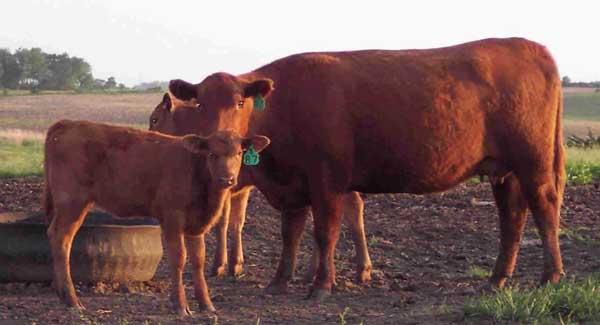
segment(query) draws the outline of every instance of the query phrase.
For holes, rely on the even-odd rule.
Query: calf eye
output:
[[[158,120],[157,118],[152,118],[151,122],[152,124],[156,124]]]
[[[242,109],[244,105],[244,100],[240,100],[239,102],[238,100],[237,107],[238,109]]]
[[[196,108],[200,110],[203,108],[202,104],[196,104]]]
[[[209,152],[207,156],[209,159],[214,159],[215,155],[214,153],[210,152]]]

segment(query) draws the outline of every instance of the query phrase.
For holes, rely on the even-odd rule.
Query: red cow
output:
[[[532,212],[542,240],[544,255],[542,282],[558,282],[563,272],[559,243],[559,214],[565,183],[564,156],[562,133],[562,97],[560,79],[555,62],[545,47],[524,39],[487,39],[439,49],[393,51],[375,50],[299,54],[280,59],[251,72],[236,76],[224,73],[214,73],[197,85],[174,79],[170,85],[171,94],[182,100],[196,99],[203,122],[197,127],[208,132],[232,126],[243,134],[265,134],[274,140],[261,157],[261,165],[243,170],[240,183],[256,185],[274,207],[282,211],[283,251],[278,271],[270,285],[271,291],[283,291],[291,277],[298,244],[308,212],[312,207],[316,239],[319,249],[319,267],[311,292],[313,297],[321,298],[329,294],[335,275],[333,255],[339,232],[343,197],[347,192],[379,193],[383,192],[428,193],[447,190],[476,174],[486,173],[496,180],[492,185],[500,220],[500,250],[490,282],[500,288],[513,271],[528,209]]]

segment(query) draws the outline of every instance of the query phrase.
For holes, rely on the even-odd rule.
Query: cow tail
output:
[[[565,159],[565,151],[563,143],[563,130],[562,126],[563,108],[563,97],[561,88],[559,87],[558,101],[557,105],[558,107],[556,117],[555,137],[554,146],[554,161],[553,166],[555,178],[555,186],[558,197],[558,207],[560,208],[563,198],[566,180]]]

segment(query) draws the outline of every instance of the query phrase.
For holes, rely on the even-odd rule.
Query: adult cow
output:
[[[562,93],[556,64],[545,47],[524,39],[487,39],[439,49],[393,51],[379,50],[298,54],[281,59],[248,73],[237,76],[217,72],[196,85],[179,80],[170,82],[170,92],[181,100],[195,99],[202,108],[203,122],[200,127],[211,132],[225,125],[233,125],[244,134],[264,134],[273,139],[272,145],[261,155],[261,165],[245,169],[241,179],[258,187],[272,205],[282,211],[283,252],[278,271],[270,288],[286,288],[308,207],[312,207],[316,240],[320,254],[319,269],[311,290],[312,297],[320,299],[330,293],[335,274],[333,254],[338,235],[343,194],[353,191],[369,193],[391,192],[428,193],[446,190],[477,174],[491,175],[493,190],[500,217],[500,250],[490,282],[500,288],[513,271],[525,223],[527,208],[531,210],[542,239],[544,254],[542,282],[558,283],[563,272],[558,239],[560,210],[565,180],[561,119],[562,111]],[[260,108],[268,94],[265,111],[250,111],[253,104]]]

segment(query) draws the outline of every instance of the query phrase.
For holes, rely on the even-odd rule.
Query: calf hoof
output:
[[[57,291],[58,295],[60,299],[66,306],[79,310],[86,310],[85,306],[81,303],[80,299],[75,295],[69,294],[67,294],[61,291]]]
[[[202,311],[206,311],[212,313],[216,313],[216,309],[212,304],[212,303],[207,304],[199,303],[200,309]]]
[[[193,314],[189,307],[189,305],[184,305],[186,306],[175,306],[173,307],[174,311],[177,315],[186,317],[188,316],[192,316]]]
[[[322,302],[328,297],[331,295],[331,289],[319,288],[315,288],[317,289],[311,289],[307,298],[309,300],[311,300],[317,302]]]
[[[283,281],[275,280],[270,283],[264,291],[268,294],[275,295],[279,295],[288,293],[288,283],[287,281]]]
[[[221,278],[226,276],[227,265],[219,265],[215,264],[211,272],[211,276],[218,277],[216,278]]]
[[[244,273],[243,264],[244,263],[240,263],[236,264],[233,264],[232,267],[230,267],[229,271],[231,276],[235,277],[239,277],[240,276]]]
[[[364,284],[370,281],[371,281],[372,277],[371,276],[371,270],[372,270],[371,266],[367,266],[369,267],[365,267],[362,271],[358,271],[357,273],[356,282],[359,284]]]

